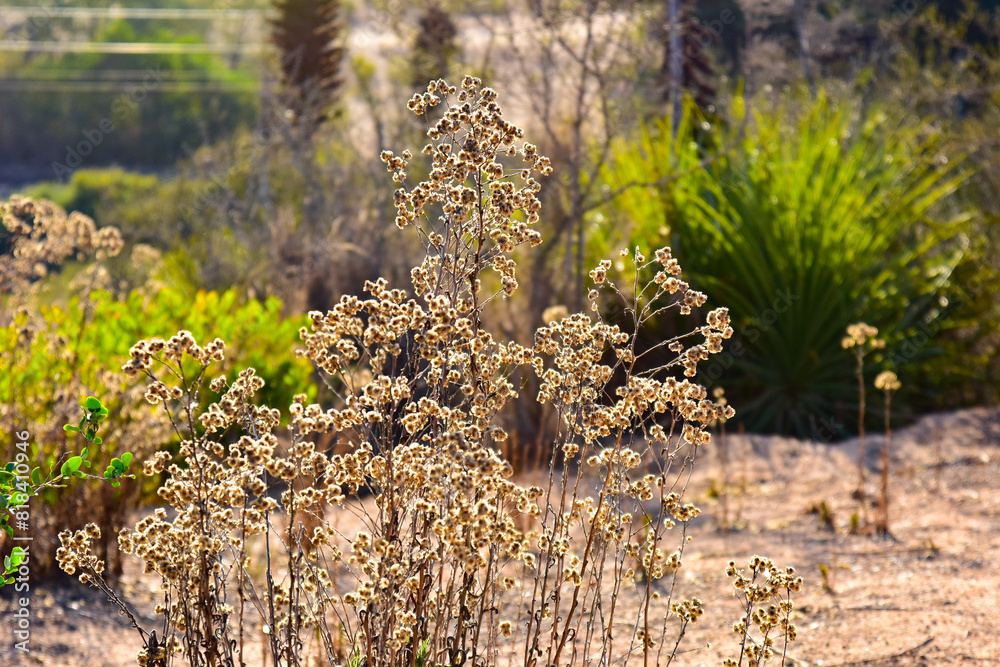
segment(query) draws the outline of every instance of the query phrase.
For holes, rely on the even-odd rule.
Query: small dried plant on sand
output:
[[[635,333],[666,308],[688,314],[706,299],[687,285],[669,249],[626,252],[637,279],[623,290],[607,281],[607,260],[591,271],[593,311],[604,298],[620,300],[628,331],[585,314],[570,314],[537,330],[531,346],[497,339],[483,317],[488,303],[517,291],[515,248],[539,244],[539,175],[550,173],[549,162],[502,116],[495,92],[469,76],[458,89],[437,80],[408,104],[417,115],[443,104],[423,152],[432,162],[427,180],[408,188],[405,171],[412,154],[381,154],[396,183],[397,224],[418,234],[427,253],[412,273],[411,294],[378,281],[367,284],[368,298],[345,296],[330,312],[310,312],[311,326],[302,330],[303,353],[313,361],[337,400],[321,406],[297,396],[285,430],[278,411],[253,403],[262,382],[251,369],[212,385],[223,396],[203,408],[197,380],[225,353],[221,340],[200,347],[188,334],[139,342],[125,371],[144,377],[150,402],[163,402],[184,438],[178,461],[163,451],[146,464],[149,473],[167,468],[171,476],[158,493],[170,506],[119,535],[122,548],[142,558],[164,581],[162,643],[144,636],[143,665],[176,651],[191,665],[243,665],[246,646],[265,635],[273,665],[303,665],[308,640],[329,664],[398,667],[508,665],[668,664],[688,625],[703,613],[700,601],[681,597],[676,574],[683,562],[688,524],[699,511],[683,497],[696,452],[709,441],[708,425],[734,413],[689,379],[732,333],[724,307],[707,313],[706,324],[661,344],[677,355],[666,365],[650,368]],[[505,406],[518,395],[516,372],[538,374],[538,398],[559,416],[547,478],[541,486],[521,486],[501,454]],[[80,545],[89,537],[67,535],[61,556],[65,567],[94,569]],[[748,615],[770,597],[762,593],[749,600]],[[743,631],[741,660],[754,645]],[[320,441],[337,443],[330,451],[317,448]],[[785,619],[784,638],[795,634]]]

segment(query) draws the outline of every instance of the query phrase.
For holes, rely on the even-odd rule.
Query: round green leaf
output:
[[[66,461],[61,468],[61,474],[65,476],[73,476],[79,469],[83,461],[82,457],[78,456],[75,456]]]
[[[22,547],[14,547],[11,554],[9,558],[9,567],[13,567],[15,568],[19,566],[24,562],[25,558],[25,553]]]
[[[87,397],[85,400],[85,406],[87,410],[94,411],[100,411],[103,407],[100,400],[95,397]]]

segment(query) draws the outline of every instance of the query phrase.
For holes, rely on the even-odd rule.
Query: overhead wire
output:
[[[159,19],[201,20],[223,18],[254,18],[266,15],[268,11],[258,9],[156,8],[108,7],[47,7],[5,6],[0,8],[5,15],[31,17],[58,18]]]
[[[259,83],[255,80],[217,80],[209,72],[176,70],[157,73],[157,84],[142,86],[150,71],[133,69],[92,70],[57,69],[33,69],[27,74],[12,72],[0,80],[0,92],[125,92],[138,86],[161,92],[235,92],[255,90]],[[193,43],[62,41],[18,39],[0,39],[0,52],[35,54],[45,53],[58,54],[189,55],[214,54],[233,57],[261,52],[267,45],[262,43]],[[15,7],[0,7],[0,18],[20,20],[33,18],[54,19],[135,19],[245,20],[263,17],[267,11],[255,9],[223,9],[127,7]]]

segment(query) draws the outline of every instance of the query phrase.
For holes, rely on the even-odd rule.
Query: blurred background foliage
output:
[[[971,213],[953,197],[970,175],[961,156],[946,156],[940,133],[924,125],[904,123],[873,106],[861,111],[849,102],[834,103],[822,93],[812,99],[789,98],[774,106],[757,108],[745,119],[745,99],[736,95],[725,115],[735,122],[719,138],[728,150],[703,166],[704,152],[696,139],[697,113],[692,104],[674,139],[668,122],[645,127],[637,140],[619,137],[604,177],[613,190],[651,173],[664,183],[657,187],[628,188],[606,212],[611,223],[595,228],[622,232],[618,245],[670,245],[683,261],[692,284],[709,295],[711,301],[729,306],[736,332],[727,357],[706,369],[708,382],[723,384],[741,407],[740,418],[750,429],[815,435],[819,419],[846,424],[856,405],[851,385],[852,371],[839,344],[849,323],[865,321],[879,328],[888,345],[883,362],[902,359],[902,348],[921,326],[941,334],[933,347],[923,344],[898,365],[903,376],[928,379],[960,360],[942,355],[941,343],[959,324],[947,308],[945,286],[960,263],[974,261],[968,254]],[[914,381],[900,397],[899,406],[909,397],[926,409],[926,386]],[[672,323],[662,323],[664,336]]]
[[[141,462],[164,446],[177,447],[174,429],[161,412],[153,410],[145,400],[143,386],[127,379],[119,369],[129,358],[129,349],[140,339],[188,330],[201,345],[217,337],[227,341],[226,358],[200,386],[201,401],[215,395],[207,384],[221,373],[232,382],[240,370],[251,365],[266,382],[259,398],[266,405],[289,405],[294,394],[305,392],[314,398],[316,390],[310,390],[311,363],[294,355],[294,346],[305,317],[283,318],[279,299],[247,300],[235,291],[186,293],[169,285],[160,254],[149,246],[135,244],[129,256],[118,262],[117,281],[103,264],[71,264],[18,304],[17,310],[0,326],[0,359],[6,371],[0,385],[0,422],[6,433],[26,429],[31,435],[31,458],[46,470],[52,470],[67,451],[77,451],[78,445],[61,427],[78,419],[80,397],[98,395],[111,412],[102,444],[91,446],[92,460],[102,462],[127,449]],[[115,537],[130,506],[156,501],[154,480],[139,476],[137,480],[125,480],[117,490],[109,485],[72,484],[60,489],[47,488],[40,499],[46,508],[34,512],[33,534],[39,572],[46,575],[52,568],[57,531],[80,528],[90,520],[100,524],[104,536],[99,547],[113,573],[120,567]]]
[[[0,174],[5,180],[20,180],[19,175],[63,178],[80,166],[121,165],[149,172],[167,169],[205,143],[223,140],[238,128],[252,125],[258,114],[258,65],[235,50],[228,55],[196,48],[217,46],[216,33],[203,28],[204,21],[149,18],[127,19],[55,14],[56,9],[81,8],[82,4],[55,3],[48,15],[44,10],[17,22],[17,14],[9,15],[5,41],[26,41],[37,46],[0,51],[0,145],[6,160]],[[205,7],[205,2],[157,3],[156,9]],[[192,47],[190,51],[158,53],[156,46]],[[66,44],[86,44],[93,52],[85,48],[63,52],[57,49]],[[148,2],[117,3],[125,8],[148,7]],[[101,48],[116,47],[126,52],[98,52]]]
[[[851,357],[838,346],[847,324],[862,320],[880,328],[889,344],[866,371],[896,370],[904,386],[893,405],[898,423],[929,410],[995,402],[1000,398],[1000,140],[1000,2],[967,2],[666,0],[662,2],[347,2],[304,0],[294,2],[175,0],[156,7],[238,13],[72,19],[53,13],[29,19],[4,11],[4,40],[30,41],[33,48],[0,50],[0,194],[27,192],[121,229],[127,252],[106,264],[110,290],[66,302],[74,266],[53,278],[36,311],[56,320],[87,311],[89,326],[122,326],[111,342],[90,341],[94,358],[109,359],[140,337],[171,334],[181,324],[238,346],[240,363],[272,368],[298,326],[266,324],[330,305],[380,275],[405,288],[417,246],[393,227],[392,185],[377,157],[383,148],[420,150],[427,122],[404,112],[405,101],[428,77],[476,74],[498,88],[506,111],[554,162],[555,174],[543,184],[543,248],[522,260],[523,294],[493,306],[501,335],[527,342],[546,308],[582,305],[587,273],[599,256],[616,256],[619,247],[671,245],[695,285],[732,311],[737,330],[725,367],[712,366],[702,380],[724,386],[746,428],[824,438],[850,435],[856,394]],[[42,45],[83,41],[96,44],[182,44],[193,48],[173,53],[58,53]],[[511,430],[525,447],[545,441],[545,418],[524,402],[509,414]],[[318,37],[333,44],[310,84],[295,74],[296,45]],[[268,400],[285,407],[294,383],[306,388],[305,369],[292,365],[277,373]],[[107,117],[116,125],[75,167],[57,168]],[[328,19],[280,23],[282,7]],[[134,267],[135,250],[156,256],[154,271]],[[150,68],[164,81],[134,100]],[[24,382],[51,382],[55,369],[42,365]],[[145,0],[127,0],[121,8],[146,8]],[[656,331],[668,335],[675,323],[663,320]],[[675,28],[668,19],[671,3],[679,10]],[[409,179],[422,177],[415,159]],[[260,335],[261,346],[240,344]]]

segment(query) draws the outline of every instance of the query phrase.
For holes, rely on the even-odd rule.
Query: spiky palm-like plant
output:
[[[612,191],[624,190],[606,213],[622,222],[600,228],[625,231],[628,242],[668,242],[685,255],[693,285],[715,300],[729,304],[736,332],[724,364],[707,369],[710,381],[723,377],[750,428],[829,438],[846,434],[856,405],[856,385],[850,355],[839,346],[846,325],[864,319],[886,333],[886,356],[905,348],[920,326],[938,332],[951,326],[940,297],[962,255],[962,232],[968,221],[950,197],[967,177],[960,159],[943,160],[939,138],[919,127],[898,122],[878,110],[861,117],[847,103],[836,104],[822,95],[797,116],[784,107],[755,113],[742,136],[735,127],[720,142],[733,150],[703,165],[704,152],[693,140],[693,110],[690,106],[672,146],[669,120],[645,130],[638,142],[621,141],[605,177]],[[908,366],[924,364],[937,350],[926,343],[904,358]],[[728,115],[740,121],[743,101],[738,97]],[[658,180],[664,184],[654,187],[625,187]]]
[[[340,8],[340,0],[276,0],[275,7],[277,16],[270,21],[272,29],[271,42],[280,49],[282,77],[288,98],[287,103],[295,120],[319,125],[329,117],[329,108],[335,102],[342,80],[339,74],[345,50],[338,42],[342,27],[338,19]]]

